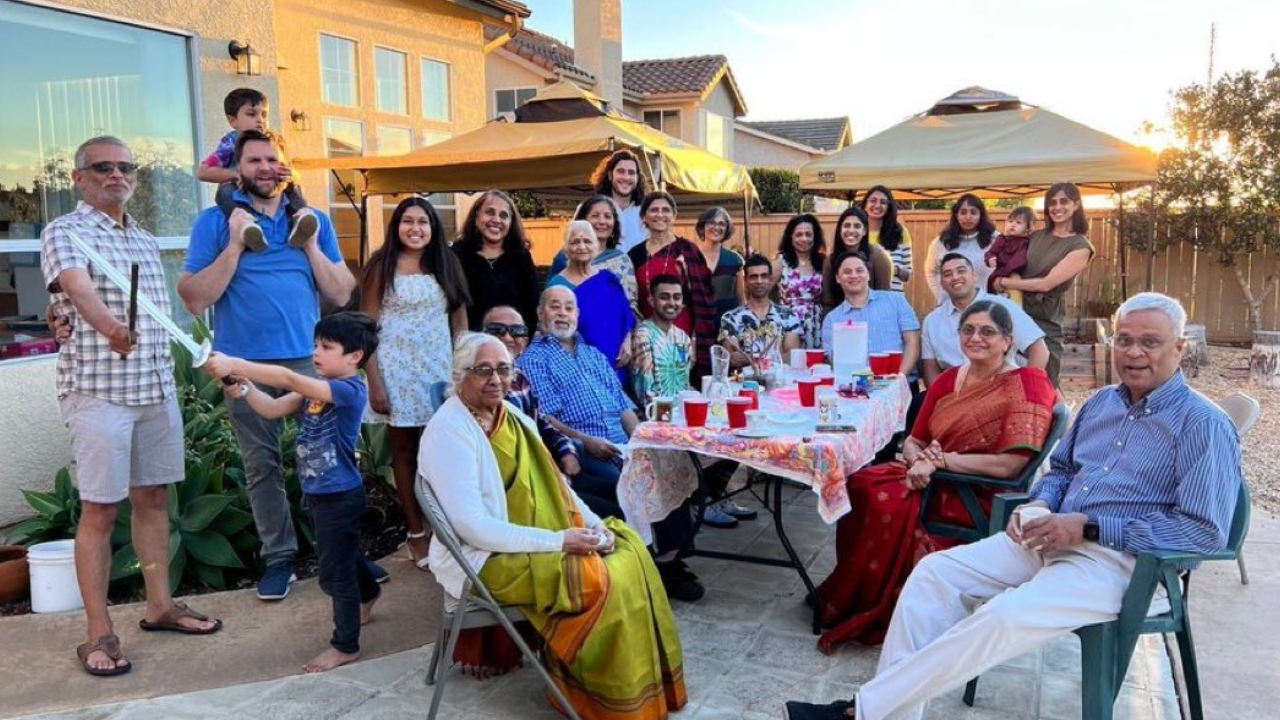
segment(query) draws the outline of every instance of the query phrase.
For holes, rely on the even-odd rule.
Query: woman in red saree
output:
[[[1006,361],[1012,345],[1012,322],[1008,310],[997,302],[981,300],[966,309],[960,319],[960,342],[969,364],[947,370],[931,385],[904,449],[904,460],[871,466],[852,475],[847,484],[853,510],[839,520],[837,528],[837,566],[817,591],[820,619],[825,629],[818,646],[827,653],[850,641],[876,645],[882,641],[903,584],[916,563],[927,553],[948,547],[954,542],[927,534],[919,522],[922,491],[936,469],[1006,478],[1016,477],[1041,448],[1049,432],[1056,392],[1043,370],[1017,367]],[[946,490],[937,494],[931,516],[964,525],[969,516],[958,497]],[[977,490],[980,502],[989,512],[992,494]]]

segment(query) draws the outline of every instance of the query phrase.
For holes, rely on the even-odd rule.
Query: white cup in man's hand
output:
[[[1052,513],[1048,508],[1041,506],[1021,506],[1015,510],[1014,521],[1014,526],[1020,538],[1023,533],[1023,528],[1026,523],[1051,515]],[[1026,544],[1024,539],[1022,543],[1025,548]]]

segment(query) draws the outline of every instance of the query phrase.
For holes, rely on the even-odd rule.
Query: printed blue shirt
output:
[[[328,380],[332,397],[330,403],[304,398],[302,409],[298,412],[299,432],[297,443],[297,469],[304,493],[314,495],[344,492],[361,486],[363,481],[357,465],[356,447],[367,397],[367,389],[363,380],[358,375],[346,378]]]
[[[1133,404],[1124,385],[1104,387],[1083,404],[1071,428],[1051,457],[1051,469],[1033,490],[1033,498],[1045,501],[1053,512],[1084,513],[1099,524],[1101,545],[1134,554],[1155,549],[1212,553],[1225,547],[1242,477],[1239,437],[1229,417],[1211,401],[1187,386],[1181,370],[1139,402]]]
[[[576,336],[576,352],[571,355],[553,335],[539,335],[517,360],[517,366],[529,379],[538,398],[541,412],[556,418],[577,432],[604,439],[616,444],[626,443],[628,439],[621,422],[621,415],[635,406],[624,392],[610,363],[601,352],[583,341],[580,336]]]
[[[242,252],[236,271],[223,294],[214,305],[213,328],[213,349],[228,355],[254,360],[280,360],[310,357],[313,349],[313,329],[319,318],[319,299],[313,271],[305,252],[288,245],[288,199],[283,197],[276,213],[271,218],[254,213],[257,222],[264,232],[268,247],[262,252]],[[197,273],[214,263],[229,243],[229,226],[224,214],[218,207],[210,207],[197,216],[184,266],[184,272]],[[332,222],[323,212],[314,211],[319,223],[318,239],[320,251],[335,264],[343,261]],[[251,203],[242,190],[235,190],[232,197],[247,207]]]
[[[833,346],[834,327],[838,323],[851,320],[866,323],[868,327],[868,353],[903,352],[905,345],[902,333],[921,330],[920,323],[904,294],[900,292],[870,289],[868,293],[868,300],[862,309],[854,309],[847,300],[831,310],[824,319],[821,330],[823,347],[829,356]]]

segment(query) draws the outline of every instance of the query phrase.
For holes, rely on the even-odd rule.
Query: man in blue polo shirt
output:
[[[320,228],[300,249],[289,246],[287,200],[282,194],[290,176],[281,159],[281,138],[270,132],[246,131],[241,133],[234,152],[241,178],[234,196],[239,204],[253,208],[253,218],[264,232],[267,246],[263,252],[246,253],[239,227],[231,228],[223,212],[212,206],[197,217],[178,290],[187,309],[195,315],[213,306],[214,351],[259,362],[276,364],[313,377],[313,331],[319,318],[319,298],[333,305],[345,305],[356,283],[339,250],[332,222],[324,213],[315,212]],[[297,544],[281,469],[279,421],[262,419],[243,403],[233,403],[227,408],[243,457],[251,505],[267,570],[259,584],[258,595],[263,600],[281,600],[289,593]],[[276,396],[283,391],[263,388]]]

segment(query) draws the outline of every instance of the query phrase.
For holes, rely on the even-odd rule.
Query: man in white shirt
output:
[[[963,311],[976,300],[983,299],[1001,303],[1008,309],[1013,320],[1013,332],[1014,348],[1025,357],[1026,366],[1044,369],[1048,361],[1049,352],[1043,339],[1044,333],[1019,305],[1002,296],[987,294],[977,283],[977,276],[969,258],[959,253],[949,253],[943,257],[940,278],[942,287],[948,298],[926,316],[923,322],[922,356],[925,382],[930,385],[945,369],[966,363],[966,359],[960,348],[958,322]]]

